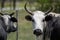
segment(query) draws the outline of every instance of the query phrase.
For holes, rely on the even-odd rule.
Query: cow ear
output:
[[[49,21],[52,20],[52,15],[48,15],[45,17],[45,21]]]
[[[17,22],[17,19],[14,17],[13,16],[10,20],[13,22]]]
[[[25,16],[25,19],[29,21],[32,21],[32,17],[30,15],[26,15],[28,16]]]

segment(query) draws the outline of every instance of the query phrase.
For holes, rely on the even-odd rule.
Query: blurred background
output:
[[[0,0],[0,10],[2,10],[2,12],[10,12],[11,13],[11,12],[15,12],[15,10],[18,10],[18,40],[35,40],[35,36],[33,35],[33,32],[32,32],[32,23],[28,21],[25,20],[25,16],[29,14],[25,11],[24,6],[27,1],[29,3],[27,4],[27,8],[29,8],[31,11],[40,10],[40,11],[43,11],[46,12],[52,5],[54,8],[53,12],[60,13],[60,0],[16,0],[16,6],[15,6],[15,10],[13,9],[13,0],[4,0],[4,3],[3,2],[4,6],[3,7],[1,7],[1,2],[2,2],[2,0]],[[12,32],[12,33],[8,34],[8,39],[7,40],[16,40],[16,32]],[[16,17],[16,14],[15,14]],[[3,8],[1,9],[1,8]],[[3,10],[2,9],[3,9]],[[1,12],[1,11],[0,11]]]

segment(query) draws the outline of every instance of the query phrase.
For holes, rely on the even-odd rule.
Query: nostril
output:
[[[33,33],[38,36],[39,35],[43,34],[41,33],[43,32],[39,29],[36,29],[36,31],[35,29]]]

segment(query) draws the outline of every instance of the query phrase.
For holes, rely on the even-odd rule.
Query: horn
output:
[[[29,14],[33,15],[31,11],[26,8],[27,3],[26,1],[24,8]]]
[[[14,15],[14,12],[10,14],[10,16]]]
[[[50,13],[50,12],[54,10],[55,9],[51,6],[49,10],[44,14],[46,15]]]
[[[1,16],[2,15],[4,14],[0,12]]]

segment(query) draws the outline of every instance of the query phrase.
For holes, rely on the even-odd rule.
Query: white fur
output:
[[[4,15],[2,16],[4,20],[6,25],[8,25],[9,19],[10,18],[12,18],[8,15]]]
[[[34,15],[32,17],[35,22],[31,22],[33,23],[33,31],[37,29],[39,29],[43,32],[44,25],[43,20],[45,17],[44,13],[41,11],[37,11],[33,12]]]
[[[15,28],[16,28],[16,24],[13,24]]]
[[[6,26],[9,26],[9,21],[10,19],[8,18],[12,18],[8,15],[4,15],[2,16],[4,20]],[[14,26],[16,29],[16,25],[11,21],[11,22],[10,26]]]

